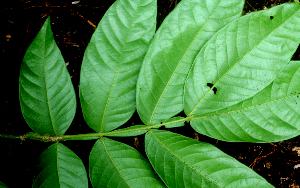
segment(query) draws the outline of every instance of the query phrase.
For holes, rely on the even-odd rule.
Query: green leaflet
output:
[[[103,17],[93,35],[84,55],[80,79],[80,99],[84,117],[88,125],[96,132],[108,132],[122,125],[131,117],[135,110],[135,97],[136,81],[143,58],[149,44],[155,32],[156,24],[156,19],[157,5],[156,0],[117,0],[109,9]]]
[[[81,188],[88,187],[88,181],[86,171],[84,166],[80,158],[73,152],[68,148],[62,144],[58,143],[54,143],[49,147],[40,155],[38,164],[37,169],[38,172],[33,183],[33,188],[42,187],[56,188],[57,187],[79,187]]]
[[[63,135],[70,125],[74,117],[76,109],[76,99],[74,89],[67,69],[66,68],[65,63],[60,51],[55,42],[50,24],[50,18],[48,17],[43,26],[34,40],[27,50],[22,62],[19,80],[19,98],[23,116],[31,129],[40,134]]]
[[[274,187],[248,167],[242,164],[235,159],[229,156],[215,147],[209,144],[200,142],[184,136],[166,131],[152,130],[146,134],[145,145],[146,153],[152,166],[164,182],[169,187],[220,187],[233,188],[240,187],[244,188],[263,187]]]
[[[300,77],[300,61],[291,61],[270,85],[254,96],[242,102],[228,108],[218,111],[199,116],[200,117],[193,117],[200,120],[191,121],[192,126],[197,132],[220,140],[233,141],[262,142],[275,142],[291,138],[299,135],[300,121],[300,87],[299,83]]]
[[[128,187],[135,188],[146,187],[165,187],[162,182],[156,179],[155,175],[150,165],[146,159],[138,152],[133,148],[125,144],[104,137],[98,140],[94,145],[90,154],[89,163],[89,173],[91,182],[94,188],[112,187],[110,188],[121,187],[123,188]]]
[[[199,115],[218,110],[234,105],[253,96],[269,85],[288,62],[300,43],[300,3],[287,3],[270,9],[252,13],[237,19],[226,26],[211,38],[201,50],[195,59],[193,68],[186,81],[184,99],[184,111],[188,116]],[[217,91],[215,95],[213,91],[215,87]]]
[[[183,110],[183,93],[184,83],[193,61],[199,51],[208,40],[221,28],[241,15],[244,3],[244,0],[182,0],[164,21],[156,33],[154,38],[145,56],[137,84],[137,110],[142,121],[147,125],[152,125],[168,119],[177,114]]]

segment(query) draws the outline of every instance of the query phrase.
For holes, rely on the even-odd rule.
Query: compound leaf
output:
[[[254,96],[242,102],[228,108],[200,116],[197,120],[192,121],[192,126],[197,132],[220,140],[233,141],[262,142],[275,142],[291,138],[300,135],[300,87],[299,83],[300,77],[300,61],[291,61],[270,85]]]
[[[211,38],[209,42],[203,47],[195,59],[194,65],[187,79],[185,87],[184,104],[184,111],[188,116],[199,115],[218,110],[234,105],[253,96],[270,84],[289,61],[299,45],[300,39],[300,3],[287,3],[266,10],[255,12],[239,18],[227,25]]]
[[[50,18],[48,17],[38,34],[32,43],[28,48],[22,62],[19,80],[19,96],[22,113],[24,118],[31,129],[40,134],[63,135],[70,125],[75,115],[76,107],[76,98],[73,86],[67,69],[64,60],[60,51],[54,40],[52,30],[51,32]]]
[[[151,40],[155,32],[156,24],[156,19],[157,5],[156,0],[117,0],[108,10],[100,22],[85,52],[81,69],[80,86],[80,100],[82,107],[84,117],[88,125],[97,132],[108,132],[124,124],[133,114],[135,110],[135,97],[136,81],[144,55]]]
[[[38,171],[32,186],[34,188],[47,187],[51,188],[56,187],[73,187],[75,188],[80,187],[84,188],[84,187],[88,188],[88,180],[85,168],[81,160],[77,155],[64,145],[60,143],[54,143],[49,147],[40,155],[38,164],[37,169]]]
[[[140,117],[144,124],[149,125],[161,122],[170,118],[183,110],[183,95],[184,83],[193,61],[199,51],[208,40],[221,28],[241,15],[243,7],[244,0],[182,0],[164,21],[156,33],[154,38],[145,56],[138,80],[137,89],[137,109]]]
[[[90,154],[89,163],[89,173],[91,182],[94,188],[111,187],[113,188],[118,187],[133,187],[131,188],[138,187],[136,188],[145,187],[165,187],[162,182],[156,179],[155,174],[152,170],[151,166],[145,158],[138,152],[133,148],[125,144],[104,137],[98,140],[93,147]]]
[[[248,167],[242,164],[235,159],[229,156],[215,147],[207,143],[203,143],[184,136],[166,131],[153,130],[146,133],[145,144],[146,154],[150,161],[150,162],[154,169],[168,187],[233,187],[231,188],[242,187],[244,188],[249,187],[274,187]]]

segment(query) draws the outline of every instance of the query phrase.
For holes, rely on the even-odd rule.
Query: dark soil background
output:
[[[22,116],[18,98],[18,81],[20,65],[26,50],[39,31],[47,16],[51,16],[52,29],[57,43],[68,66],[67,67],[70,73],[75,89],[78,95],[79,76],[82,58],[86,47],[96,27],[104,13],[115,0],[98,1],[92,0],[54,0],[50,1],[32,0],[8,0],[1,2],[0,8],[1,14],[1,45],[2,50],[1,67],[2,72],[1,77],[2,84],[0,134],[21,135],[32,131],[27,125]],[[209,142],[254,170],[272,184],[276,187],[285,187],[300,188],[300,137],[276,143],[259,144],[245,143],[230,143],[208,138],[194,132],[189,126],[184,126],[186,127],[173,129],[171,131],[178,132],[201,141]],[[23,141],[6,139],[0,138],[0,181],[11,187],[31,187],[35,171],[37,158],[51,143],[44,143],[39,141],[27,140]],[[95,141],[67,141],[63,143],[71,149],[81,158],[88,169],[88,159],[89,153]],[[245,2],[244,14],[272,7],[283,3],[290,2],[285,0],[249,0]],[[76,116],[70,128],[66,134],[80,134],[93,132],[86,124],[83,118],[78,99],[78,106]],[[158,26],[162,21],[180,0],[159,0],[158,5]],[[143,146],[143,135],[135,138],[131,138],[117,139],[134,147],[144,155]],[[134,116],[127,124],[137,124],[139,119],[136,113]],[[299,49],[292,59],[300,60]]]

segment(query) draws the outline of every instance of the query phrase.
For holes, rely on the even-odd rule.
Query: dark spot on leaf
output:
[[[214,87],[213,90],[214,94],[218,93],[217,92],[217,88]]]
[[[214,85],[211,83],[207,83],[207,87],[208,85],[210,88]]]
[[[271,21],[274,17],[272,16],[270,16]]]
[[[207,83],[207,86],[211,88],[213,87],[213,84],[211,83]],[[217,92],[217,88],[215,87],[212,89],[213,91],[215,95]]]

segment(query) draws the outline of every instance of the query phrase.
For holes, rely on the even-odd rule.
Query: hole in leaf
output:
[[[217,88],[214,87],[213,90],[214,94],[218,93],[217,92]]]
[[[214,85],[211,83],[207,83],[207,87],[208,85],[210,88]]]
[[[271,21],[274,17],[272,16],[270,16]]]
[[[211,88],[213,87],[213,84],[211,83],[207,83],[207,86]],[[217,92],[217,88],[215,87],[212,89],[213,91],[215,95]]]

